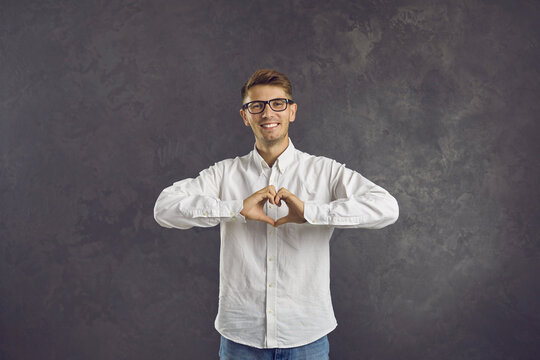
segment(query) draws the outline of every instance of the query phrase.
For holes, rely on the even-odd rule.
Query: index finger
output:
[[[276,190],[274,185],[268,185],[266,189],[274,196],[276,195]]]
[[[274,195],[269,192],[268,192],[263,195],[263,201],[265,197],[269,201],[274,205],[275,205],[275,202]]]
[[[281,198],[285,199],[291,195],[292,193],[285,188],[283,187],[277,192],[277,196]]]

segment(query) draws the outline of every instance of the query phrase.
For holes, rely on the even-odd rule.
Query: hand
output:
[[[287,205],[289,212],[286,216],[281,218],[276,221],[274,226],[277,227],[280,225],[291,222],[294,223],[303,223],[307,221],[304,217],[304,202],[302,201],[293,194],[286,189],[282,187],[277,193],[274,199],[276,205],[281,207],[281,200],[283,200]]]
[[[247,198],[243,202],[243,208],[239,214],[243,215],[246,219],[262,221],[267,223],[275,227],[275,220],[265,214],[263,209],[264,205],[267,201],[275,205],[276,191],[274,186],[270,185],[256,192]]]

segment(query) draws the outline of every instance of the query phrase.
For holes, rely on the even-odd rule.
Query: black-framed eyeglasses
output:
[[[252,114],[258,114],[263,112],[267,103],[273,111],[280,112],[286,109],[288,104],[294,104],[294,101],[286,98],[277,98],[266,101],[252,101],[242,105],[242,109],[246,109]]]

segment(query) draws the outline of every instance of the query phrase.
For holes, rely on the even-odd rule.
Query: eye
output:
[[[256,103],[251,103],[249,106],[250,109],[253,110],[260,110],[262,108],[262,104],[259,102],[254,102]]]
[[[285,99],[274,99],[270,101],[271,107],[274,111],[282,111],[286,109],[287,105],[287,100]]]

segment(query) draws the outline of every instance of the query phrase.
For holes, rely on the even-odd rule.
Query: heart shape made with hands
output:
[[[243,201],[243,208],[240,213],[247,219],[261,221],[265,222],[275,227],[291,222],[294,223],[303,223],[307,220],[303,217],[304,211],[304,203],[297,197],[285,188],[281,188],[277,193],[273,186],[268,186],[256,192]],[[263,208],[265,203],[268,202],[279,207],[283,200],[289,209],[289,213],[285,216],[276,220],[273,219],[265,214]]]
[[[287,215],[276,220],[274,226],[277,227],[283,224],[291,222],[292,223],[303,223],[307,221],[304,217],[304,203],[294,195],[290,192],[287,197],[285,197],[276,195],[276,198],[274,199],[276,206],[280,207],[283,200],[289,209],[289,211]]]

